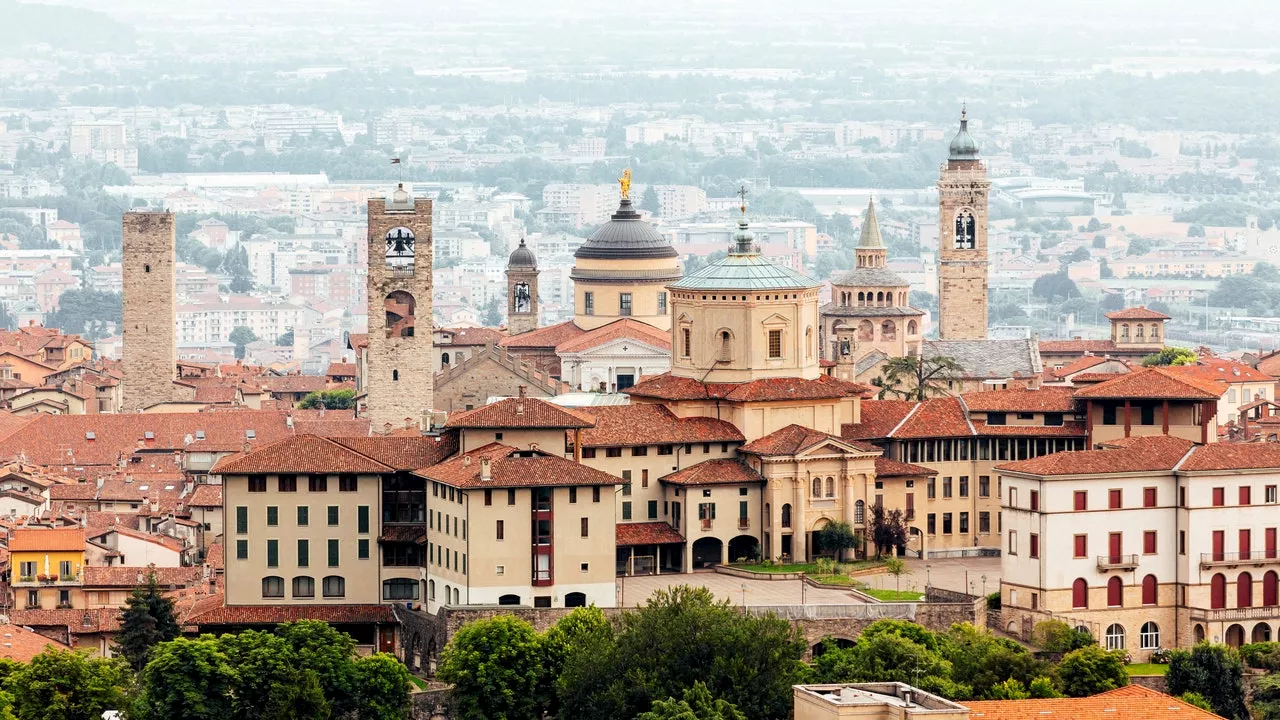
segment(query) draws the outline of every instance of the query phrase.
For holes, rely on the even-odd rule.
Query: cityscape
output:
[[[0,1],[0,544],[0,719],[757,720],[1280,719],[1280,130],[1280,59],[1273,47],[1280,17],[1259,0],[1044,4],[915,0],[897,5],[656,0],[643,6],[492,0],[390,7],[361,2]]]

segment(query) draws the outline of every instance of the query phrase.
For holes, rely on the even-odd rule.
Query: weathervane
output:
[[[630,169],[625,169],[622,175],[618,180],[620,185],[621,197],[622,200],[630,200],[631,173]]]

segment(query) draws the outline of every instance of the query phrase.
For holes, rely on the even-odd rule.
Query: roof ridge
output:
[[[913,407],[894,428],[893,427],[887,435],[887,437],[892,438],[899,429],[913,417],[922,405],[922,401],[915,401],[915,405]]]

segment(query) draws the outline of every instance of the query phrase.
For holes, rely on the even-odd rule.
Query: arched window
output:
[[[1105,634],[1105,645],[1107,650],[1125,650],[1125,628],[1120,624],[1116,623],[1107,627]]]
[[[429,580],[428,585],[429,600],[435,600],[436,596],[436,589],[434,580]]]
[[[862,307],[866,301],[864,292],[860,291],[857,295],[857,304]]]
[[[314,579],[309,576],[297,576],[292,579],[292,596],[295,598],[310,598],[314,597],[315,591]]]
[[[865,502],[860,499],[856,501],[854,509],[854,518],[855,524],[865,524]]]
[[[461,605],[460,598],[460,589],[456,587],[453,591],[453,605],[457,606]]]
[[[393,381],[397,381],[399,380],[399,376],[398,369],[393,369],[392,378]]]
[[[579,592],[570,592],[565,595],[564,603],[566,608],[586,607],[586,597],[585,593]]]
[[[1125,323],[1121,325],[1120,332],[1120,337],[1125,340],[1129,339],[1129,324]]]
[[[1211,609],[1222,609],[1226,607],[1226,577],[1221,573],[1217,573],[1211,579],[1211,601],[1210,599]]]
[[[1273,570],[1268,572],[1264,575],[1263,582],[1263,605],[1268,607],[1275,606],[1280,603],[1277,596],[1280,583],[1280,576]]]
[[[913,336],[918,334],[918,326],[916,320],[909,320],[907,326],[907,336]]]
[[[284,595],[284,583],[283,578],[276,576],[267,576],[262,579],[262,597],[267,598],[282,598]]]
[[[510,594],[499,596],[498,605],[520,605],[520,598],[518,595]]]
[[[805,353],[807,359],[811,358],[813,353],[813,337],[812,326],[806,328],[805,337]]]
[[[681,330],[681,335],[682,341],[681,343],[682,357],[688,358],[691,357],[691,328],[687,327],[683,327]]]
[[[1159,324],[1153,323],[1150,327],[1150,331],[1149,335],[1150,339],[1154,341],[1159,339],[1160,333],[1160,328]]]
[[[1153,605],[1157,604],[1158,596],[1158,583],[1155,576],[1149,574],[1144,577],[1142,583],[1142,604],[1147,605]]]
[[[874,338],[874,325],[868,320],[863,320],[859,323],[858,330],[858,341],[872,341]]]
[[[771,503],[765,503],[764,510],[764,523],[766,528],[771,527],[772,522],[771,507]]]
[[[324,597],[345,597],[345,579],[340,576],[325,576],[322,582],[322,593]]]
[[[1237,579],[1237,608],[1243,608],[1252,607],[1252,602],[1253,582],[1251,574],[1247,572],[1242,572]]]
[[[835,481],[833,477],[828,477],[826,480],[825,491],[826,489],[825,495],[829,498],[835,496]]]
[[[1072,589],[1072,607],[1076,609],[1088,609],[1088,582],[1083,578],[1078,578],[1073,582]]]
[[[974,220],[972,211],[966,209],[956,213],[956,250],[971,250],[976,246],[977,232],[977,224]]]
[[[441,356],[441,362],[444,367],[450,365],[450,354],[447,352],[443,352]]]
[[[719,360],[723,362],[729,362],[732,358],[731,335],[728,330],[721,330],[718,335],[720,343]]]
[[[811,480],[811,493],[812,497],[822,497],[822,478],[816,477]]]
[[[781,511],[781,523],[783,528],[791,528],[791,504],[783,504]]]
[[[891,320],[886,320],[882,322],[881,329],[881,336],[883,340],[896,340],[896,324]]]
[[[884,292],[876,292],[876,306],[882,306],[884,302]]]
[[[1147,650],[1155,649],[1160,647],[1160,633],[1158,625],[1152,621],[1148,621],[1141,626],[1140,631],[1140,649]]]
[[[395,601],[402,600],[419,600],[419,585],[417,581],[406,578],[396,578],[383,581],[383,600]]]
[[[449,585],[444,585],[443,589],[444,603],[449,604],[451,603],[452,593],[452,587]]]
[[[386,327],[385,334],[387,338],[400,337],[414,337],[416,301],[412,294],[402,290],[397,290],[388,294],[384,301],[386,320]]]
[[[1145,336],[1145,327],[1141,324],[1137,324],[1135,327],[1135,335],[1136,339],[1143,339]]]
[[[892,307],[894,304],[894,292],[886,293],[886,302],[888,306]]]
[[[1108,580],[1107,587],[1107,605],[1110,607],[1119,607],[1123,605],[1123,582],[1119,576],[1113,576]]]

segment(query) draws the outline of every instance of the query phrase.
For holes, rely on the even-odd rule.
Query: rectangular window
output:
[[[927,533],[930,535],[936,535],[936,513],[929,513],[927,516]]]
[[[658,314],[663,315],[667,314],[667,294],[664,290],[658,293]]]
[[[1277,503],[1277,485],[1266,485],[1264,491],[1264,499],[1266,503]]]
[[[979,489],[979,497],[985,498],[990,497],[990,477],[983,475],[979,477],[978,487]]]
[[[771,359],[783,358],[782,349],[782,330],[768,330],[768,357]]]
[[[1078,559],[1087,557],[1088,549],[1088,536],[1083,534],[1073,535],[1073,557]]]
[[[1212,505],[1215,507],[1221,507],[1225,505],[1225,488],[1221,487],[1214,487],[1212,490]]]
[[[577,487],[569,487],[569,500],[570,504],[576,504],[577,500]]]
[[[1187,488],[1184,486],[1178,488],[1178,503],[1179,507],[1187,507]]]
[[[1044,426],[1062,426],[1064,423],[1064,415],[1061,413],[1046,413],[1044,416]]]
[[[1185,556],[1187,552],[1186,547],[1186,530],[1180,530],[1178,540],[1178,554]]]
[[[642,476],[641,480],[642,484],[642,488],[649,488],[649,469],[641,469]]]
[[[936,495],[936,477],[928,477],[927,486],[927,499],[935,499]]]
[[[1110,489],[1108,492],[1108,505],[1109,509],[1120,509],[1122,506],[1122,489]]]
[[[1029,494],[1030,504],[1030,509],[1033,511],[1039,511],[1040,507],[1039,502],[1039,490],[1032,489]]]
[[[269,527],[278,526],[278,506],[266,506],[266,525]]]
[[[354,492],[358,491],[358,479],[356,475],[350,474],[344,474],[339,476],[339,492]]]
[[[504,520],[496,520],[496,540],[505,540],[505,525]]]
[[[584,292],[584,315],[594,315],[594,294],[591,290]]]
[[[266,477],[263,475],[251,475],[247,477],[248,492],[255,493],[266,492]]]
[[[1102,424],[1105,425],[1113,426],[1117,424],[1117,408],[1113,405],[1105,405],[1102,409]]]
[[[952,533],[952,520],[953,514],[948,512],[949,513],[943,513],[943,534],[948,535]]]
[[[1007,424],[1007,414],[999,412],[987,412],[986,424],[992,426],[1002,426]]]
[[[278,478],[278,492],[296,492],[297,488],[297,479],[296,475],[280,475]]]
[[[1009,547],[1008,551],[1010,555],[1017,556],[1017,530],[1010,530],[1008,534],[1009,540]]]
[[[647,456],[647,446],[638,446],[631,448],[631,454],[633,457],[638,456]]]
[[[327,491],[327,475],[312,475],[308,477],[308,492],[323,492]]]
[[[942,493],[943,498],[952,498],[952,478],[949,476],[943,476]]]
[[[599,503],[601,499],[601,490],[599,486],[592,487],[592,499],[593,503]]]
[[[1246,485],[1238,487],[1238,493],[1239,505],[1244,506],[1251,505],[1251,486]]]
[[[306,527],[309,523],[309,506],[297,506],[296,510],[297,518],[297,525],[300,527]]]
[[[305,539],[299,539],[297,542],[297,565],[301,568],[309,567],[309,540]]]
[[[1143,489],[1143,507],[1149,508],[1157,506],[1157,487],[1147,487]]]
[[[278,567],[278,540],[274,539],[268,539],[266,545],[267,567],[273,568]]]
[[[619,315],[624,317],[632,315],[632,293],[620,293],[619,298]]]
[[[370,556],[370,540],[366,538],[362,538],[357,540],[357,559],[368,559]]]
[[[513,507],[516,503],[516,491],[513,487],[513,489],[508,489],[507,496],[508,505]]]
[[[969,497],[969,476],[959,476],[959,497],[964,498]]]
[[[248,559],[248,540],[236,540],[236,558],[239,560],[244,560]]]
[[[1243,560],[1247,560],[1251,558],[1251,529],[1240,529],[1238,532],[1238,541],[1239,559]]]
[[[358,506],[357,511],[357,532],[362,534],[369,533],[369,506]]]
[[[657,519],[657,500],[649,500],[647,503],[647,511],[648,519]]]
[[[1032,558],[1039,558],[1039,535],[1032,532],[1029,536],[1029,556]]]
[[[596,448],[592,448],[588,447],[582,449],[582,459],[592,459],[596,458]]]
[[[1074,511],[1083,511],[1087,510],[1087,491],[1075,491],[1073,495],[1074,503]]]
[[[969,534],[969,512],[959,512],[959,530],[960,534]]]
[[[990,513],[986,511],[980,511],[978,519],[978,530],[979,534],[990,534]]]
[[[630,520],[632,516],[631,502],[622,502],[622,520]]]
[[[237,506],[235,510],[236,524],[236,534],[247,534],[247,518],[248,508],[245,506]]]
[[[1277,556],[1277,528],[1268,528],[1264,530],[1265,552],[1266,559],[1275,559]]]
[[[1155,424],[1155,407],[1152,405],[1142,405],[1140,408],[1140,424],[1146,426],[1150,426]]]
[[[606,448],[606,457],[617,458],[622,456],[622,448],[618,447],[613,447],[611,448]]]
[[[580,521],[580,536],[584,538],[589,537],[589,518],[583,517]]]
[[[1148,530],[1143,532],[1143,554],[1155,554],[1157,545],[1157,532]]]
[[[335,567],[339,566],[339,561],[340,557],[339,552],[339,540],[335,539],[328,539],[327,541],[328,567]]]

